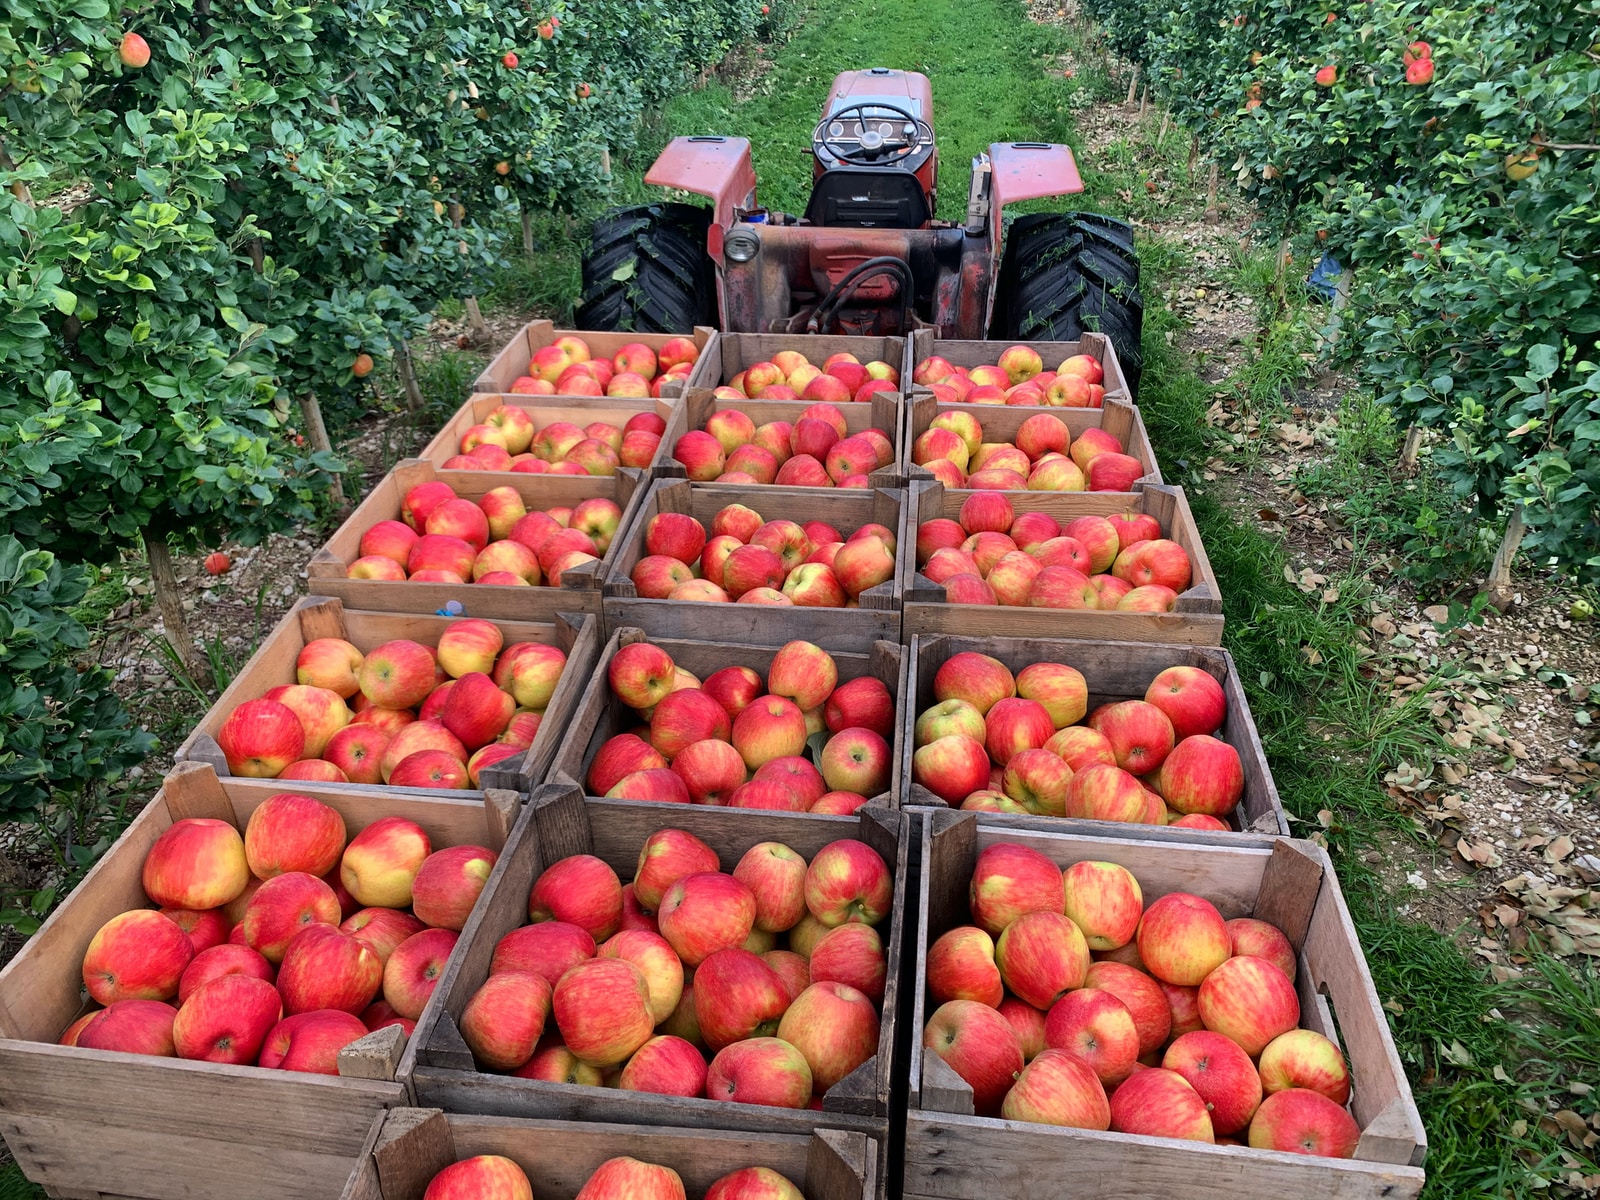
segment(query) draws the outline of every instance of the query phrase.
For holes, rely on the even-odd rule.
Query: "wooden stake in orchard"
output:
[[[158,609],[162,619],[164,635],[189,677],[202,688],[210,689],[214,682],[208,661],[198,650],[188,627],[169,547],[163,536],[152,531],[146,531],[145,547]]]

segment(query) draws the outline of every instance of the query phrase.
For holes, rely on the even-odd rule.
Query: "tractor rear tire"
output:
[[[1131,226],[1100,213],[1032,214],[1016,218],[1009,230],[998,280],[990,338],[1009,341],[1076,340],[1087,330],[1104,334],[1114,347],[1128,385],[1136,394],[1143,361],[1140,348],[1144,305],[1138,289],[1139,265]]]
[[[576,315],[578,328],[595,330],[687,334],[699,325],[717,325],[717,309],[714,267],[705,247],[711,216],[709,208],[687,204],[659,203],[614,210],[593,224],[591,243],[582,265],[582,297]]]

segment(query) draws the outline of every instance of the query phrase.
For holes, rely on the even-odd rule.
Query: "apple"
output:
[[[1256,1112],[1249,1126],[1248,1143],[1253,1148],[1328,1157],[1353,1158],[1360,1136],[1360,1127],[1346,1109],[1318,1092],[1302,1088],[1290,1088],[1267,1096]]]
[[[311,640],[302,647],[296,662],[296,683],[331,690],[347,700],[360,690],[356,674],[363,660],[360,650],[346,640],[326,637]],[[409,528],[399,522],[381,522],[379,526],[392,526],[396,537],[404,537],[414,541],[416,536]],[[406,552],[399,550],[396,560],[403,567]],[[366,539],[374,530],[363,537],[363,547],[367,544]],[[373,552],[363,548],[363,556]]]
[[[390,783],[399,764],[411,756],[427,751],[438,751],[461,763],[470,755],[464,745],[437,719],[423,719],[408,724],[392,737],[379,764],[385,781]]]
[[[403,908],[411,904],[413,879],[432,850],[431,841],[425,831],[414,822],[401,817],[381,817],[362,829],[345,847],[340,866],[340,880],[353,897],[364,906]]]
[[[1178,543],[1165,539],[1158,538],[1125,546],[1113,565],[1111,573],[1132,583],[1136,586],[1155,585],[1165,587],[1180,593],[1189,586],[1192,577],[1191,564],[1187,553]]]
[[[806,861],[786,845],[769,841],[752,846],[741,859],[731,875],[750,889],[755,905],[753,928],[770,932],[781,932],[792,928],[806,912],[805,893]]]
[[[968,795],[984,786],[988,779],[990,767],[989,756],[982,742],[966,735],[957,733],[944,735],[915,750],[913,757],[913,779],[950,805],[957,805]]]
[[[289,872],[265,881],[248,902],[242,921],[244,942],[275,965],[282,962],[287,946],[302,930],[313,925],[337,926],[343,917],[340,903],[332,888],[320,878],[301,872]]]
[[[1172,1023],[1171,1036],[1175,1037],[1204,1028],[1198,1009],[1198,987],[1166,984],[1158,979],[1158,983],[1171,1011]],[[1134,949],[1130,946],[1124,949]]]
[[[287,1014],[329,1009],[358,1014],[374,1000],[382,983],[385,964],[366,944],[330,925],[312,924],[300,931],[286,947],[277,975],[276,986]]]
[[[687,874],[720,871],[720,859],[714,850],[692,834],[676,829],[654,831],[645,841],[640,851],[633,885],[635,897],[646,910],[655,910],[670,884]]]
[[[533,1190],[523,1170],[512,1159],[496,1155],[479,1155],[448,1165],[431,1178],[420,1200],[533,1200]]]
[[[563,921],[553,920],[516,928],[504,935],[496,945],[489,968],[490,975],[505,971],[528,971],[538,974],[553,986],[569,968],[596,955],[596,943],[586,929]]]
[[[824,1093],[877,1053],[880,1026],[878,1015],[870,998],[855,988],[838,981],[814,982],[789,1005],[778,1026],[778,1037],[802,1052],[812,1072],[814,1090]]]
[[[1090,950],[1110,950],[1128,944],[1135,936],[1143,910],[1143,894],[1137,879],[1127,869],[1113,862],[1080,861],[1069,866],[1062,872],[1065,900],[1062,911],[1075,922],[1082,931]]]
[[[1008,667],[993,657],[973,652],[962,652],[953,656],[937,669],[934,680],[934,695],[937,700],[962,699],[971,704],[984,716],[999,700],[1015,696],[1015,679]]]
[[[808,1063],[798,1049],[777,1037],[757,1037],[734,1043],[717,1052],[707,1069],[706,1096],[711,1099],[797,1109],[805,1108],[813,1093],[813,1081]]]
[[[1005,554],[989,570],[985,580],[998,603],[1014,607],[1027,605],[1034,581],[1041,569],[1039,562],[1031,556],[1017,549]],[[963,601],[952,598],[951,602],[958,603]],[[947,592],[953,591],[947,585]]]
[[[598,943],[608,939],[620,926],[622,911],[621,882],[608,864],[594,855],[574,855],[559,860],[545,869],[534,883],[529,900],[529,920],[535,923],[551,920],[566,922],[584,930]]]
[[[684,688],[668,693],[656,707],[650,719],[650,742],[653,749],[669,762],[688,745],[705,740],[726,740],[730,737],[731,724],[726,712],[717,701],[698,688]]]
[[[1217,967],[1228,960],[1231,952],[1229,934],[1222,916],[1208,900],[1187,893],[1173,892],[1161,897],[1148,906],[1140,923],[1136,938],[1139,956],[1151,974],[1164,983],[1196,988]]]
[[[155,904],[173,909],[208,910],[229,903],[243,892],[250,876],[243,840],[234,825],[217,819],[191,818],[179,820],[163,831],[147,853],[142,869],[141,882],[146,894]]]
[[[672,760],[671,770],[682,782],[689,801],[698,804],[723,805],[733,791],[745,782],[746,772],[744,761],[737,750],[728,742],[708,739],[688,745]]]
[[[1120,962],[1102,960],[1091,963],[1085,977],[1085,988],[1108,992],[1122,1002],[1132,1018],[1138,1035],[1140,1057],[1145,1058],[1157,1052],[1168,1040],[1172,1025],[1172,1014],[1165,996],[1156,980],[1136,967]]]
[[[954,699],[940,702],[924,710],[919,716],[914,726],[914,742],[919,748],[943,737],[960,734],[981,743],[986,733],[986,725],[983,716],[976,707],[964,700]]]
[[[1236,1135],[1248,1126],[1262,1099],[1263,1084],[1249,1056],[1227,1036],[1207,1031],[1198,1031],[1185,1034],[1173,1040],[1162,1058],[1161,1067],[1178,1073],[1191,1085],[1205,1103],[1216,1135]]]
[[[120,1000],[165,1000],[177,994],[182,975],[196,954],[188,936],[177,924],[154,910],[128,911],[110,919],[95,933],[86,950],[82,965],[82,977],[91,999],[108,1006]]]
[[[482,846],[463,845],[437,850],[424,861],[413,881],[413,910],[420,920],[431,927],[462,930],[486,884],[498,857],[494,852]]]
[[[992,1007],[975,1001],[957,999],[941,1004],[928,1019],[922,1035],[922,1046],[940,1057],[952,1070],[973,1088],[975,1114],[986,1117],[1000,1114],[1002,1102],[1024,1068],[1023,1050],[1011,1024]]]
[[[399,1015],[417,1021],[445,969],[450,955],[459,939],[459,934],[452,930],[430,928],[414,934],[394,949],[383,968],[382,996]]]
[[[257,1061],[260,1067],[328,1075],[338,1075],[338,1054],[344,1047],[366,1035],[368,1031],[359,1018],[347,1013],[318,1011],[287,1016],[268,1032]]]
[[[1227,959],[1212,970],[1199,985],[1198,1001],[1200,1016],[1207,1029],[1223,1034],[1236,1042],[1252,1057],[1258,1057],[1274,1038],[1299,1026],[1300,1005],[1293,983],[1273,964],[1262,958],[1242,956]]]
[[[264,778],[274,777],[285,767],[303,756],[305,741],[304,727],[291,709],[276,701],[262,698],[247,701],[234,708],[217,732],[217,741],[224,754],[230,772],[237,776]]]
[[[961,573],[950,576],[944,583],[946,602],[953,604],[986,605],[996,605],[1001,602],[993,587],[985,580],[974,574]]]
[[[668,761],[637,735],[630,733],[617,735],[607,740],[596,753],[586,775],[586,785],[590,795],[604,795],[625,777],[640,771],[668,767]]]
[[[693,1098],[703,1096],[706,1082],[707,1064],[699,1049],[684,1039],[668,1035],[654,1036],[637,1050],[622,1069],[616,1085],[623,1090]]]
[[[771,1168],[757,1166],[744,1168],[729,1174],[714,1182],[706,1193],[705,1200],[805,1200],[803,1193],[789,1180]]]
[[[1274,964],[1292,982],[1296,979],[1297,957],[1293,946],[1282,932],[1268,922],[1252,918],[1237,918],[1226,922],[1230,940],[1231,955],[1236,956],[1246,955],[1262,958]]]
[[[237,1065],[254,1065],[267,1036],[284,1016],[279,994],[269,981],[246,974],[225,974],[204,983],[185,1001],[171,1024],[171,1040],[179,1058]]]
[[[181,974],[176,994],[181,1007],[197,989],[214,980],[229,975],[246,975],[272,984],[275,979],[275,969],[262,955],[246,946],[225,943],[198,952]]]
[[[105,1009],[93,1013],[77,1032],[73,1045],[90,1050],[106,1050],[166,1057],[176,1056],[174,1033],[176,1012],[169,1003],[146,999],[125,999],[114,1002]]]
[[[869,797],[885,792],[890,784],[892,763],[890,747],[883,737],[869,729],[851,728],[833,735],[824,746],[821,756],[821,769],[829,790],[850,792]]]
[[[1046,1014],[1014,997],[1007,997],[999,1003],[998,1010],[1016,1032],[1026,1061],[1030,1062],[1046,1049],[1045,1035]]]
[[[548,706],[567,662],[567,655],[559,646],[528,642],[515,644],[502,653],[500,663],[505,663],[509,656],[510,664],[503,674],[494,676],[494,683],[510,692],[517,705],[524,709],[542,711]]]
[[[1061,1049],[1045,1048],[1033,1057],[1019,1073],[1015,1084],[1005,1098],[1000,1114],[1004,1119],[1059,1126],[1104,1131],[1110,1127],[1111,1113],[1105,1091],[1090,1064],[1077,1055]]]
[[[731,731],[732,742],[749,769],[754,770],[775,758],[797,756],[803,753],[808,735],[804,713],[794,702],[786,698],[768,694],[755,700],[734,718]],[[795,574],[807,568],[797,568]]]
[[[739,947],[724,947],[707,956],[695,970],[693,1000],[696,1023],[706,1045],[714,1052],[734,1043],[754,1037],[767,1037],[776,1035],[780,1019],[790,1004],[790,998],[782,979],[759,955]]]
[[[1227,704],[1222,685],[1209,673],[1201,668],[1181,665],[1162,670],[1151,682],[1143,698],[1166,713],[1174,728],[1175,737],[1181,740],[1197,734],[1215,734],[1226,718]]]
[[[1064,803],[1065,815],[1077,818],[1132,823],[1141,822],[1146,814],[1148,792],[1135,777],[1118,767],[1095,763],[1074,774],[1067,786]]]
[[[820,939],[812,949],[808,967],[808,979],[814,983],[830,982],[848,985],[864,995],[875,1004],[881,1004],[885,993],[887,968],[882,940],[874,928],[865,924],[851,923],[833,928]]]
[[[624,959],[637,967],[646,980],[653,1023],[660,1024],[670,1016],[680,1001],[684,983],[683,965],[668,942],[655,931],[643,929],[620,930],[597,949],[597,957]]]
[[[532,1057],[544,1031],[552,1000],[552,986],[542,975],[526,971],[506,971],[491,974],[473,995],[461,1013],[460,1032],[478,1063],[492,1070],[512,1071],[526,1064]]]
[[[1090,961],[1088,948],[1081,933],[1070,919],[1056,912],[1036,911],[1020,915],[1003,929],[995,949],[995,960],[1007,989],[1032,1007],[1046,1010],[1064,994],[1082,986]]]
[[[865,843],[852,839],[841,839],[825,846],[816,853],[807,869],[804,887],[807,908],[822,924],[831,928],[851,921],[875,926],[888,915],[893,900],[893,879],[882,857]]]
[[[1240,756],[1234,747],[1207,734],[1195,734],[1178,742],[1152,777],[1151,784],[1162,796],[1169,807],[1180,813],[1222,816],[1232,811],[1242,797],[1245,783]]]
[[[734,876],[713,872],[700,872],[681,877],[665,893],[657,911],[657,918],[662,934],[687,966],[697,967],[711,954],[720,949],[739,946],[749,937],[755,923],[756,901],[751,889]]]
[[[1214,1131],[1206,1103],[1184,1077],[1176,1071],[1164,1068],[1151,1068],[1133,1073],[1110,1097],[1111,1129],[1116,1132],[1214,1143]]]
[[[969,901],[974,923],[991,936],[998,937],[1011,922],[1024,914],[1037,911],[1061,913],[1064,903],[1062,871],[1038,850],[1012,843],[996,843],[982,849],[978,854],[970,886]]]
[[[366,655],[357,673],[361,693],[375,706],[387,709],[408,709],[418,706],[435,685],[436,658],[427,647],[410,640],[396,640],[378,646]]]
[[[1308,1089],[1321,1094],[1342,1107],[1348,1100],[1351,1089],[1350,1075],[1340,1048],[1324,1035],[1309,1030],[1297,1029],[1283,1033],[1268,1043],[1259,1056],[1259,1075],[1263,1091],[1269,1095],[1292,1088]]]
[[[411,936],[428,927],[422,921],[410,914],[396,909],[380,907],[370,907],[359,910],[348,917],[339,926],[340,931],[355,938],[370,949],[385,964],[395,948]]]
[[[640,641],[621,647],[608,666],[608,679],[612,692],[624,703],[636,709],[646,709],[655,706],[671,691],[676,668],[670,656],[659,647]]]
[[[1078,725],[1061,729],[1047,742],[1044,748],[1060,757],[1076,772],[1098,764],[1115,766],[1115,756],[1107,739],[1101,734],[1086,726]]]

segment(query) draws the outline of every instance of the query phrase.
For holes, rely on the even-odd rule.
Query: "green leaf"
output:
[[[70,316],[75,312],[78,304],[78,298],[74,293],[61,288],[57,287],[51,289],[53,303],[57,310],[63,314]]]

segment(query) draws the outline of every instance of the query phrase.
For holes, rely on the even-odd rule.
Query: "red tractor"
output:
[[[596,222],[585,263],[578,325],[589,329],[685,332],[700,324],[738,332],[829,332],[882,336],[931,327],[944,339],[1074,340],[1087,329],[1111,339],[1131,384],[1138,376],[1142,308],[1131,226],[1107,216],[1087,213],[1034,214],[1003,220],[1006,205],[1082,192],[1083,185],[1069,147],[1037,143],[996,144],[974,161],[965,222],[935,220],[938,167],[929,79],[917,73],[874,67],[837,75],[812,136],[815,180],[804,216],[773,212],[759,206],[748,140],[715,136],[674,138],[644,178],[647,183],[708,197],[710,206],[665,202],[617,210]]]

